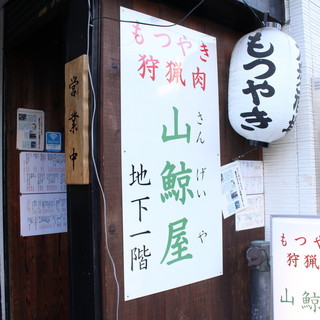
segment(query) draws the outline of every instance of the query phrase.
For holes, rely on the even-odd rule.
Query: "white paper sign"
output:
[[[263,162],[254,160],[240,160],[236,162],[239,164],[240,172],[247,200],[247,207],[243,210],[236,213],[236,231],[240,231],[250,229],[261,227],[265,226],[264,217],[264,192],[263,169]]]
[[[121,107],[123,219],[125,300],[132,299],[214,277],[222,274],[222,229],[220,195],[220,154],[216,38],[179,26],[167,28],[147,26],[133,22],[121,24]],[[164,21],[121,7],[121,19],[159,24],[170,24]]]
[[[44,151],[44,112],[40,110],[28,109],[19,108],[17,112],[17,149],[21,150]]]
[[[271,216],[271,253],[273,301],[273,320],[282,319],[299,320],[303,319],[314,320],[320,319],[320,287],[319,283],[320,267],[320,220],[319,216]]]
[[[258,194],[256,195],[246,195],[247,201],[247,207],[241,211],[236,213],[236,231],[239,231],[262,227],[264,226],[264,194]]]
[[[263,167],[263,161],[249,160],[240,160],[236,162],[240,165],[239,166],[243,183],[246,195],[247,194],[263,194],[264,192]]]
[[[51,194],[25,194],[20,196],[20,220],[21,236],[28,236],[67,232],[67,193],[53,193]]]
[[[66,192],[65,175],[65,153],[27,152],[20,152],[20,193],[43,193]]]
[[[241,175],[238,162],[232,162],[232,163],[225,165],[221,168],[221,181],[222,197],[223,201],[222,205],[224,218],[226,218],[246,208],[247,203],[246,194],[244,189]]]

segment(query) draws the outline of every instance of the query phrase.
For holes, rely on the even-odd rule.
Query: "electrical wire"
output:
[[[172,27],[182,24],[193,12],[205,2],[205,0],[202,0],[194,7],[180,20],[175,23],[169,24],[155,24],[138,21],[128,20],[123,20],[106,16],[102,16],[94,18],[92,18],[92,22],[96,20],[99,20],[103,19],[120,22],[127,23],[135,23],[148,26],[159,27],[165,27],[163,28]]]
[[[127,20],[123,20],[106,16],[102,16],[94,18],[92,18],[91,13],[91,4],[90,0],[88,0],[88,13],[87,36],[87,46],[88,72],[90,87],[92,95],[92,101],[93,109],[91,123],[91,156],[95,174],[99,187],[100,192],[102,197],[103,207],[103,217],[104,225],[105,241],[105,245],[107,253],[112,265],[113,270],[113,274],[116,285],[116,320],[120,319],[119,318],[120,296],[120,288],[119,281],[117,276],[117,272],[116,265],[110,250],[109,246],[107,228],[107,204],[105,192],[103,187],[101,181],[96,162],[94,151],[94,145],[95,140],[94,125],[96,114],[97,109],[96,100],[96,95],[95,88],[93,82],[91,69],[89,60],[90,46],[90,27],[94,26],[91,24],[95,21],[104,19],[114,21],[125,23],[137,23],[142,25],[167,28],[182,24],[193,12],[205,2],[205,0],[202,0],[186,14],[183,18],[176,22],[171,24],[155,24],[139,21]],[[260,19],[254,10],[249,6],[245,0],[242,0],[244,4],[248,7],[263,26],[264,22]],[[250,152],[255,150],[255,149],[248,151]]]
[[[120,294],[120,287],[119,282],[117,276],[117,272],[116,265],[110,250],[109,246],[107,228],[107,205],[106,196],[102,185],[95,158],[94,148],[95,142],[94,124],[95,120],[97,106],[96,103],[96,96],[95,89],[92,78],[92,74],[89,61],[90,45],[90,28],[92,19],[91,18],[91,5],[90,0],[88,0],[88,14],[87,37],[87,48],[88,70],[89,80],[92,96],[92,100],[93,108],[91,124],[91,156],[95,174],[99,187],[102,198],[103,204],[103,219],[104,223],[105,245],[107,253],[112,265],[114,278],[116,285],[117,294],[116,297],[116,320],[120,319],[119,318]]]

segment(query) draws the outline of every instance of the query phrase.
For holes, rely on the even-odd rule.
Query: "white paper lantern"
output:
[[[301,69],[300,52],[295,42],[291,37],[279,30],[279,24],[268,23],[266,27],[258,29],[242,37],[237,43],[232,53],[229,78],[229,91],[228,104],[229,120],[234,130],[239,134],[249,140],[251,145],[260,146],[266,146],[270,143],[282,137],[291,130],[296,120],[300,95]]]

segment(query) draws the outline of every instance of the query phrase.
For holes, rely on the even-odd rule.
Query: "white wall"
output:
[[[319,212],[320,199],[318,195],[320,188],[320,158],[319,153],[320,133],[318,128],[320,123],[320,104],[314,101],[313,79],[320,76],[320,0],[286,0],[286,15],[287,23],[282,30],[292,36],[296,41],[301,50],[302,66],[301,98],[299,106],[298,118],[294,129],[284,138],[273,143],[263,151],[264,162],[266,229],[266,239],[270,240],[270,215],[275,214],[314,215]]]

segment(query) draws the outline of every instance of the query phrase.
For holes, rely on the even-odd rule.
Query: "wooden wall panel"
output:
[[[49,319],[69,319],[69,288],[68,265],[68,245],[66,233],[26,237],[20,237],[19,177],[19,152],[16,148],[16,136],[17,108],[27,108],[45,110],[45,130],[64,132],[64,57],[63,36],[60,29],[54,24],[42,28],[42,32],[37,33],[18,46],[5,47],[6,92],[5,111],[5,181],[6,203],[5,211],[6,225],[6,240],[7,249],[6,256],[8,280],[9,315],[11,320],[32,319],[38,320]],[[62,26],[61,21],[58,21],[58,25]]]
[[[263,239],[264,233],[263,228],[239,232],[235,232],[235,226],[234,215],[223,221],[224,263],[224,276],[214,278],[172,290],[130,301],[124,302],[123,293],[122,229],[121,182],[121,165],[120,140],[121,136],[120,117],[120,45],[119,22],[102,19],[101,24],[101,88],[100,92],[101,104],[100,122],[101,130],[101,168],[107,199],[107,235],[110,249],[116,264],[118,277],[120,284],[120,311],[119,320],[137,320],[145,319],[152,320],[249,320],[250,310],[250,298],[249,294],[250,273],[246,259],[246,250],[250,245],[250,241]],[[182,25],[217,37],[219,90],[221,147],[221,165],[225,164],[242,155],[248,154],[241,159],[261,160],[261,151],[249,147],[244,139],[235,133],[229,123],[227,113],[228,74],[231,52],[237,40],[242,36],[241,32],[202,18],[192,15]],[[101,15],[119,19],[119,5],[123,6],[173,22],[182,18],[185,13],[184,9],[179,10],[167,7],[158,3],[145,0],[135,0],[131,1],[101,1],[102,8]],[[111,264],[106,252],[103,237],[102,242],[103,314],[105,319],[114,319],[116,310],[116,288]]]

